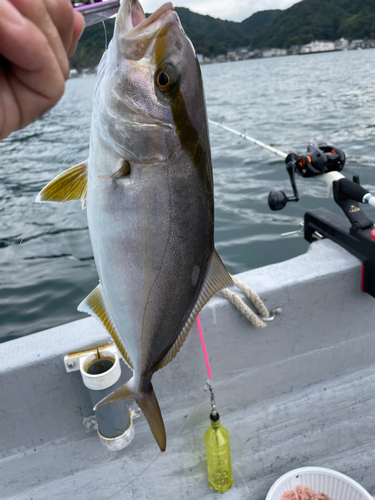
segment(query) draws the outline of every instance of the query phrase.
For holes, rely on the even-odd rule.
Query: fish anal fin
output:
[[[215,249],[210,261],[204,282],[197,300],[188,319],[171,348],[156,367],[154,371],[156,371],[165,366],[175,357],[181,348],[197,316],[203,307],[215,293],[224,288],[234,285],[233,281]]]
[[[108,311],[103,298],[102,288],[100,284],[78,305],[78,311],[89,314],[97,318],[107,330],[113,339],[124,359],[131,369],[133,369],[133,364],[125,345],[118,332],[116,327],[113,322]]]
[[[99,408],[107,404],[131,398],[136,399],[131,388],[131,383],[134,379],[130,379],[128,382],[105,397],[96,404],[93,409],[95,411]]]
[[[134,377],[118,389],[101,400],[94,408],[94,410],[109,403],[130,398],[134,398],[144,414],[147,420],[154,437],[158,444],[161,451],[165,451],[166,447],[166,437],[165,428],[159,405],[151,383],[147,376],[147,379],[141,379],[140,384],[136,385]]]
[[[82,200],[83,209],[86,205],[87,191],[87,179],[88,159],[82,163],[77,165],[76,165],[61,173],[46,185],[38,195],[37,194],[36,202],[44,202],[49,201],[62,203],[73,200]]]

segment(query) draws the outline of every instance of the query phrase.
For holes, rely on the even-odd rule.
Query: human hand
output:
[[[70,0],[0,0],[0,140],[12,132],[28,125],[54,106],[63,94],[69,73],[69,65],[68,58],[74,54],[80,37],[84,28],[84,20],[81,14],[73,10]]]

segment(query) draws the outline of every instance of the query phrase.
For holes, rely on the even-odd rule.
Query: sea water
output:
[[[24,130],[14,133],[0,144],[0,341],[5,341],[85,317],[76,311],[77,306],[98,283],[87,226],[86,213],[79,202],[60,204],[34,204],[36,194],[58,173],[88,157],[91,103],[95,77],[68,80],[65,95],[58,105],[46,115]],[[252,136],[285,152],[304,152],[308,143],[325,141],[343,149],[347,155],[347,163],[343,172],[348,178],[358,174],[364,186],[375,193],[375,49],[254,60],[203,66],[202,70],[209,118]],[[215,187],[215,235],[216,247],[230,273],[236,273],[292,258],[307,251],[308,243],[301,237],[281,238],[279,234],[297,229],[305,211],[322,206],[340,213],[332,200],[326,198],[326,187],[312,179],[296,178],[301,202],[290,203],[281,212],[272,212],[266,203],[270,189],[280,189],[291,195],[292,191],[282,159],[224,130],[210,126],[210,131]],[[375,209],[365,207],[367,215],[375,220]]]

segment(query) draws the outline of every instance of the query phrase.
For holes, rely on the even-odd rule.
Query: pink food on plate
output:
[[[295,490],[291,490],[287,491],[282,495],[281,500],[331,500],[328,496],[320,492],[316,493],[309,487],[305,485],[297,485]]]

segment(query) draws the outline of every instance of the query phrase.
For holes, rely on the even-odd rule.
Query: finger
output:
[[[74,19],[75,21],[74,11],[70,0],[44,0],[47,11],[51,19],[57,30],[60,37],[66,53],[67,53],[70,48],[72,41],[73,37]]]
[[[69,65],[66,52],[59,33],[48,13],[45,2],[42,0],[9,0],[18,10],[21,14],[32,22],[41,32],[47,40],[55,56],[65,79],[67,79],[69,75]],[[7,0],[0,0],[3,2]]]
[[[71,45],[68,51],[68,57],[71,58],[74,54],[76,51],[78,44],[80,38],[84,30],[85,26],[85,22],[84,18],[82,14],[78,12],[74,12],[74,22],[73,35]]]
[[[19,106],[24,104],[28,107],[33,105],[33,99],[30,93],[34,93],[42,100],[52,101],[58,99],[64,91],[64,79],[55,55],[43,33],[31,22],[23,17],[11,3],[6,0],[0,0],[0,52],[11,64],[7,71],[7,80],[12,82],[12,87],[16,96],[16,88],[19,93]],[[23,103],[22,99],[26,97],[30,100]]]

